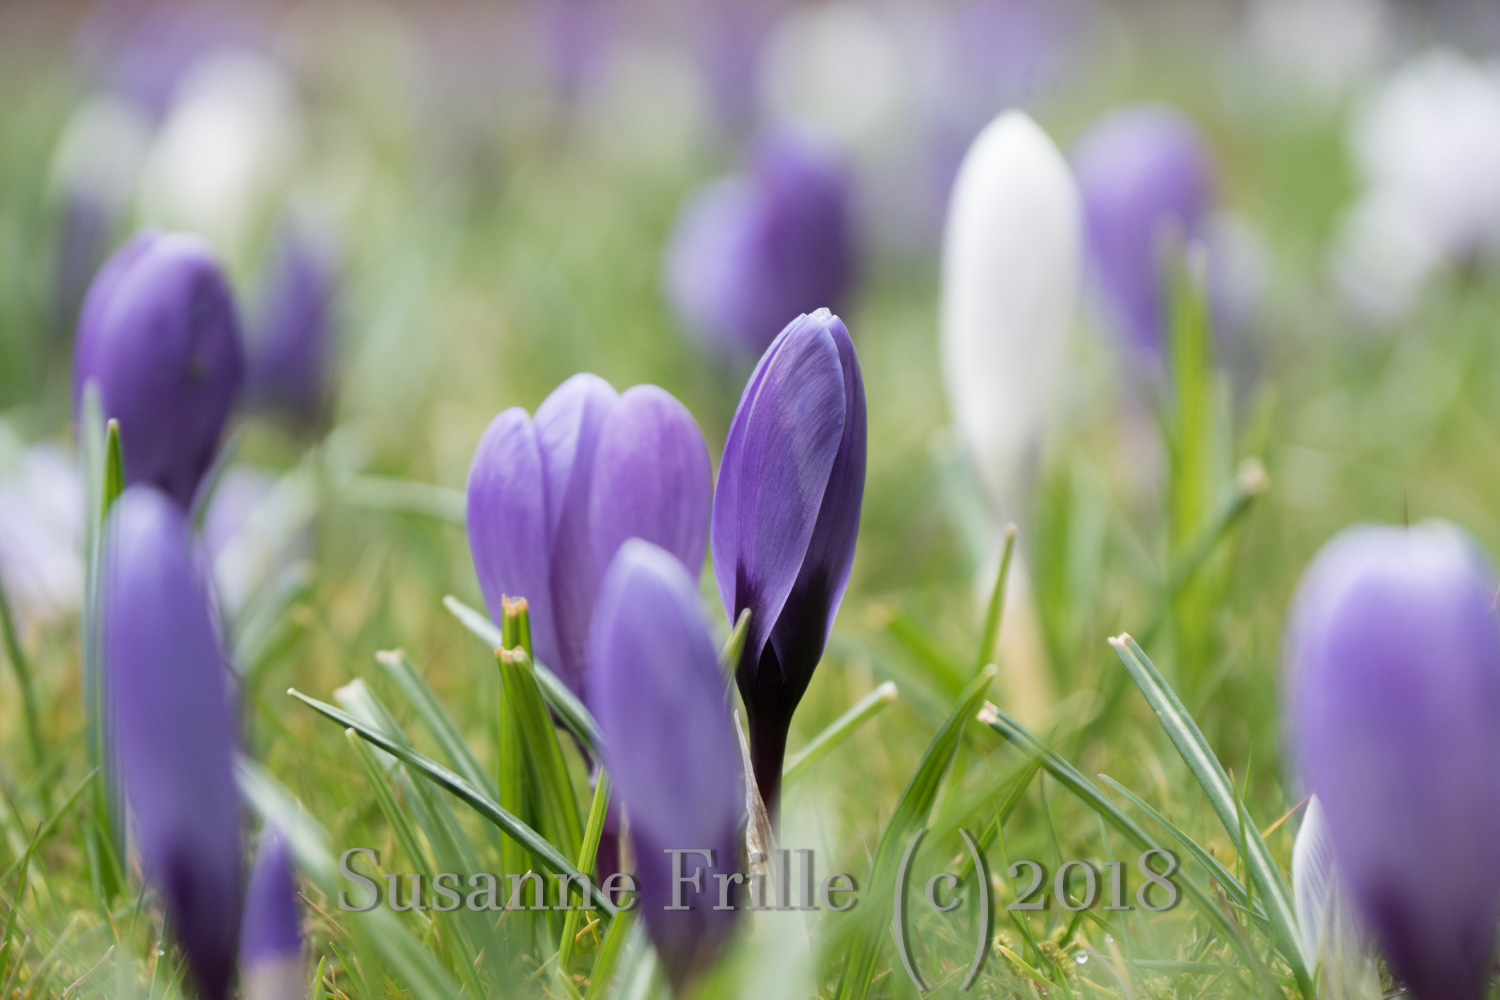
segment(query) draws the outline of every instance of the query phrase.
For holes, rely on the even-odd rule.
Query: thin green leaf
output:
[[[871,691],[810,741],[797,753],[786,761],[783,771],[783,782],[789,784],[804,774],[866,722],[878,714],[899,696],[894,682],[886,681]]]
[[[530,658],[524,649],[499,650],[497,660],[505,689],[511,723],[518,733],[530,779],[528,787],[537,797],[533,804],[541,832],[567,856],[576,856],[582,840],[582,829],[577,802],[554,724],[541,695]]]
[[[7,657],[10,661],[21,697],[23,719],[27,733],[28,741],[35,762],[40,766],[43,756],[43,746],[40,731],[31,669],[20,640],[10,603],[4,587],[0,585],[0,628]]]
[[[451,765],[469,781],[493,797],[499,798],[493,781],[476,758],[451,717],[421,675],[416,666],[402,649],[376,652],[376,660],[408,699],[429,732],[442,748]]]
[[[1244,857],[1253,883],[1262,896],[1277,948],[1296,976],[1303,994],[1312,994],[1312,980],[1301,950],[1289,887],[1258,830],[1251,823],[1248,835],[1240,836],[1239,808],[1233,786],[1200,729],[1152,662],[1128,634],[1109,640],[1214,809],[1237,851]]]
[[[466,524],[466,497],[462,491],[418,481],[363,475],[349,477],[340,491],[340,499],[346,504],[367,509],[422,516],[460,526]]]
[[[719,654],[719,665],[728,677],[732,679],[739,664],[747,637],[751,611],[747,607],[740,614]]]
[[[942,780],[966,726],[977,710],[998,670],[991,664],[981,671],[962,693],[951,713],[934,736],[915,772],[905,788],[881,837],[877,848],[871,880],[870,904],[850,949],[838,990],[839,1000],[865,1000],[875,977],[890,914],[888,886],[893,883],[900,858],[908,841],[932,809]]]
[[[994,661],[995,648],[1001,628],[1005,595],[1017,537],[1017,528],[1015,524],[1008,524],[1005,529],[1002,553],[996,580],[990,596],[975,669],[980,669],[985,665]]]
[[[305,695],[292,688],[287,693],[344,728],[354,729],[362,738],[413,767],[418,773],[454,794],[487,820],[518,841],[538,860],[554,872],[575,876],[582,874],[552,844],[461,776],[415,750],[400,745],[339,709]],[[612,917],[617,911],[598,886],[591,886],[596,903]]]
[[[603,833],[610,793],[610,782],[607,772],[601,769],[597,775],[593,797],[582,844],[578,857],[577,868],[584,872],[593,872],[598,849]],[[568,910],[559,944],[557,964],[559,974],[571,987],[571,981],[567,979],[567,970],[570,964],[579,922],[584,912],[580,907]],[[567,901],[559,900],[561,906]]]
[[[611,924],[607,932],[591,973],[589,986],[586,996],[591,1000],[605,996],[611,983],[616,965],[632,930],[635,926],[635,910],[622,912]]]

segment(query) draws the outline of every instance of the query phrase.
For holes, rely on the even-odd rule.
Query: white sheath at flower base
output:
[[[1341,888],[1321,804],[1315,795],[1308,801],[1293,849],[1291,869],[1294,905],[1306,965],[1318,970],[1319,996],[1331,1000],[1375,1000],[1380,997],[1380,979],[1370,949],[1358,929],[1345,891]]]
[[[1057,402],[1078,305],[1082,252],[1081,198],[1067,162],[1046,133],[1023,112],[1009,109],[980,132],[961,164],[950,199],[943,248],[940,346],[945,385],[957,427],[994,504],[1013,515],[1024,496],[1029,462],[1039,445]]]
[[[1057,404],[1077,313],[1083,253],[1081,197],[1069,165],[1049,136],[1024,112],[1009,109],[983,129],[963,159],[950,199],[943,246],[940,344],[944,381],[957,429],[998,516],[1019,517],[1032,478],[1032,466]],[[1055,700],[1023,553],[1017,553],[1008,590],[999,652],[1008,701],[1023,724],[1041,725]],[[986,598],[994,571],[980,580]]]

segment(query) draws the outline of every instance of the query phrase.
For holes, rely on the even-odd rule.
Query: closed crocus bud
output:
[[[633,539],[620,548],[603,581],[593,631],[588,672],[591,703],[605,741],[606,765],[627,815],[636,861],[640,903],[647,928],[675,989],[680,991],[710,964],[733,929],[734,910],[716,910],[721,886],[714,873],[737,871],[741,821],[740,760],[714,644],[692,578],[673,555],[650,543]],[[698,890],[679,879],[697,879]]]
[[[598,376],[583,374],[568,379],[543,402],[533,419],[518,407],[499,413],[480,439],[470,470],[467,489],[467,521],[471,552],[486,604],[498,620],[502,597],[524,597],[529,603],[533,654],[581,695],[590,621],[601,576],[623,540],[637,536],[665,547],[695,576],[703,563],[712,478],[706,445],[694,420],[681,403],[657,386],[635,386],[620,395]]]
[[[284,840],[272,831],[263,836],[247,886],[243,913],[239,961],[243,1000],[290,1000],[306,993],[307,982],[302,965],[302,940],[295,886]]]
[[[313,425],[324,412],[334,344],[337,273],[334,251],[330,241],[304,226],[287,224],[277,240],[258,320],[248,346],[248,397],[258,407],[283,413],[301,425]]]
[[[789,320],[818,308],[843,309],[855,272],[852,194],[845,170],[833,153],[800,134],[786,129],[766,134],[758,144],[746,173],[709,185],[684,208],[666,258],[666,285],[673,304],[685,324],[725,353],[751,357],[760,354]]]
[[[175,502],[153,486],[130,486],[111,508],[104,602],[104,669],[114,731],[112,745],[133,819],[143,871],[163,900],[168,918],[203,996],[215,1000],[226,997],[235,962],[241,886],[240,810],[232,763],[235,734],[228,701],[226,659],[197,576],[186,514]]]
[[[81,407],[86,384],[97,383],[105,417],[119,419],[126,482],[155,484],[182,506],[190,505],[202,477],[213,462],[224,427],[240,392],[245,366],[238,315],[226,280],[207,244],[196,236],[147,230],[135,236],[112,255],[93,282],[81,312],[74,358],[75,407]]]
[[[941,358],[946,389],[957,426],[994,501],[1012,506],[1022,494],[1028,463],[1039,444],[1058,396],[1076,314],[1081,265],[1081,207],[1071,170],[1049,136],[1021,111],[1005,111],[979,134],[963,160],[951,194],[943,248],[941,316]]]
[[[1485,994],[1500,911],[1500,791],[1500,726],[1500,630],[1493,608],[1496,580],[1477,543],[1448,523],[1430,522],[1411,528],[1366,526],[1347,530],[1324,547],[1305,574],[1293,603],[1285,654],[1290,695],[1289,727],[1301,779],[1318,797],[1341,887],[1395,971],[1420,1000],[1476,1000]]]
[[[860,516],[866,468],[866,413],[863,383],[853,344],[842,322],[825,309],[796,319],[776,338],[751,375],[729,429],[714,498],[711,532],[712,562],[721,599],[731,622],[747,609],[751,615],[736,678],[747,711],[755,780],[768,807],[775,809],[790,721],[821,657],[850,574]]]
[[[1078,143],[1072,160],[1084,202],[1091,260],[1107,318],[1125,343],[1147,359],[1163,356],[1167,341],[1169,263],[1173,242],[1202,240],[1213,200],[1213,163],[1206,145],[1193,124],[1172,109],[1159,105],[1140,105],[1113,112],[1092,127]]]

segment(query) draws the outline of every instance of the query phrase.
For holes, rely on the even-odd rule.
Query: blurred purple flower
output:
[[[534,0],[534,38],[547,59],[546,68],[558,96],[567,104],[579,100],[601,73],[619,30],[615,22],[615,6],[600,0]]]
[[[622,541],[636,536],[666,547],[695,576],[703,565],[712,482],[707,448],[695,421],[682,404],[657,386],[634,386],[621,395],[596,375],[580,374],[568,379],[540,405],[533,420],[518,406],[496,416],[477,445],[468,480],[467,521],[471,552],[484,597],[492,615],[498,619],[502,596],[524,597],[529,604],[534,654],[578,693],[582,694],[589,627],[600,579]]]
[[[606,743],[606,764],[628,817],[636,859],[640,903],[646,924],[674,988],[680,990],[707,967],[732,931],[734,911],[714,910],[720,891],[714,872],[737,872],[741,818],[740,760],[715,647],[699,604],[696,583],[672,554],[650,543],[633,539],[620,548],[603,581],[591,644],[588,673],[591,702]],[[682,886],[682,910],[673,910],[673,859],[667,850],[712,851],[710,860],[697,853],[682,854],[681,869],[686,878],[700,877],[701,891]]]
[[[760,138],[747,173],[711,183],[686,204],[676,225],[665,259],[665,282],[671,302],[684,323],[726,353],[753,356],[763,351],[779,331],[797,315],[820,308],[845,309],[857,266],[851,185],[843,166],[830,151],[793,131],[774,131]]]
[[[1465,533],[1441,521],[1408,528],[1364,526],[1347,530],[1324,547],[1305,574],[1293,603],[1285,653],[1290,695],[1289,723],[1301,779],[1322,804],[1339,879],[1392,966],[1420,1000],[1478,1000],[1485,992],[1500,911],[1500,784],[1500,635],[1493,604],[1497,581],[1482,552]]]
[[[111,509],[103,617],[105,688],[110,701],[114,751],[134,821],[138,849],[147,878],[160,892],[169,918],[203,996],[213,1000],[226,998],[235,960],[241,886],[240,813],[231,757],[236,738],[227,695],[227,664],[194,563],[186,513],[166,495],[149,485],[130,486]]]
[[[1085,134],[1074,149],[1073,164],[1083,198],[1092,264],[1107,316],[1122,341],[1146,358],[1163,357],[1166,342],[1169,239],[1202,240],[1214,196],[1214,166],[1208,149],[1197,129],[1185,118],[1167,106],[1147,104],[1129,107],[1108,114]]]
[[[205,472],[211,466],[226,422],[240,392],[245,367],[238,316],[228,284],[207,243],[194,235],[144,230],[114,253],[95,279],[82,308],[74,354],[75,408],[81,407],[87,381],[97,381],[105,417],[119,419],[127,482],[156,484],[181,505],[189,505]]]
[[[751,375],[728,432],[713,504],[711,544],[715,577],[726,614],[732,622],[747,608],[750,612],[747,638],[735,675],[747,711],[755,779],[768,808],[775,810],[790,720],[821,657],[851,571],[866,472],[866,412],[863,383],[853,345],[842,321],[824,309],[796,319],[776,338]]]
[[[244,1000],[285,1000],[305,990],[306,982],[302,967],[302,938],[295,886],[285,844],[277,833],[269,830],[263,837],[246,889],[240,942],[239,963]]]
[[[331,242],[301,225],[287,223],[278,237],[254,336],[247,345],[248,365],[247,395],[254,406],[282,412],[304,426],[314,424],[324,412],[335,337],[337,276],[336,254]]]

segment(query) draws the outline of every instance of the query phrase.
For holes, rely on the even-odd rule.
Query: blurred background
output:
[[[1168,106],[1195,128],[1212,164],[1198,232],[1210,256],[1220,458],[1226,483],[1245,458],[1262,462],[1270,485],[1214,564],[1211,582],[1151,648],[1267,825],[1296,803],[1280,751],[1278,679],[1282,616],[1297,576],[1316,547],[1347,523],[1449,517],[1500,549],[1500,5],[1458,0],[1253,0],[1244,4],[1056,0],[718,0],[349,3],[3,3],[0,11],[0,573],[33,664],[42,727],[59,748],[44,769],[28,769],[11,673],[0,678],[6,851],[17,857],[45,813],[38,787],[80,770],[77,658],[83,494],[74,448],[71,348],[80,303],[100,263],[143,225],[202,232],[226,263],[245,324],[252,379],[202,520],[242,679],[246,747],[345,845],[390,839],[340,734],[283,695],[289,685],[320,696],[371,670],[375,650],[405,647],[478,748],[489,747],[494,663],[441,607],[446,593],[480,605],[462,524],[462,488],[478,435],[501,408],[534,407],[568,374],[593,370],[619,388],[654,381],[682,399],[702,425],[715,461],[745,378],[769,335],[734,328],[714,294],[716,213],[763,211],[790,159],[825,178],[806,211],[828,213],[842,263],[825,288],[846,321],[861,355],[870,409],[870,475],[853,581],[828,654],[797,717],[794,748],[881,680],[896,679],[903,697],[789,794],[789,838],[857,866],[969,667],[1001,523],[953,441],[937,356],[940,245],[950,183],[974,134],[1005,107],[1025,108],[1070,156],[1104,115],[1146,102]],[[999,688],[1039,732],[1066,733],[1081,771],[1108,771],[1213,843],[1209,810],[1172,787],[1181,770],[1135,692],[1088,711],[1118,665],[1105,637],[1152,623],[1170,567],[1161,371],[1120,329],[1091,270],[1063,396],[1018,520],[1036,611],[1022,686]],[[39,996],[63,988],[104,954],[77,845],[65,826],[42,847],[42,886],[23,912]],[[1018,812],[1012,854],[1098,855],[1098,828],[1033,795]],[[338,936],[335,917],[308,918],[315,949]],[[1003,752],[993,734],[975,733],[972,759]],[[1067,949],[1084,928],[1042,927]]]

